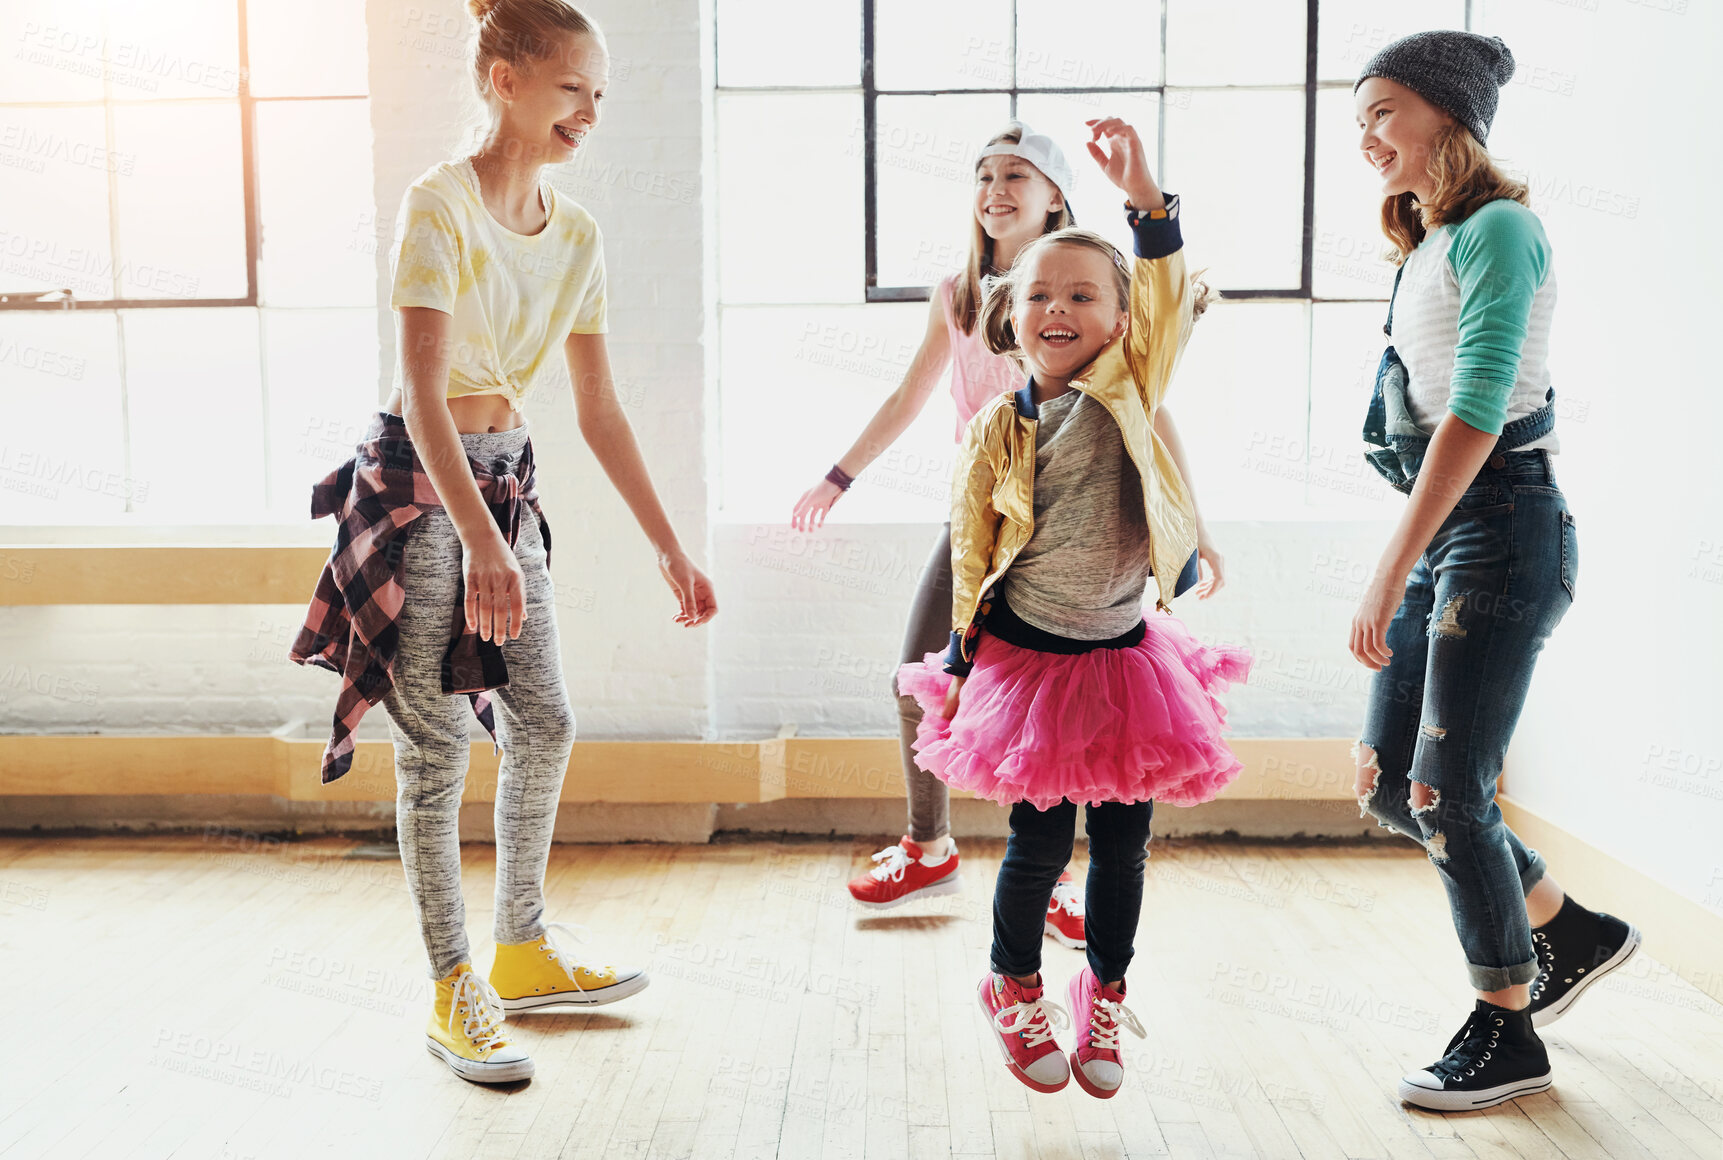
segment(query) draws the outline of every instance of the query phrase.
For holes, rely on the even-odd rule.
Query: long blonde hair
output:
[[[992,280],[979,310],[983,341],[993,353],[1020,359],[1021,351],[1011,321],[1022,271],[1028,269],[1032,253],[1044,247],[1068,245],[1094,250],[1107,257],[1112,271],[1117,308],[1122,311],[1129,311],[1131,268],[1126,258],[1112,243],[1095,231],[1074,227],[1067,227],[1043,235],[1026,244],[1019,252],[1011,270]],[[1190,278],[1194,318],[1199,318],[1209,305],[1221,296],[1200,277],[1206,271],[1198,269]]]
[[[952,317],[966,335],[974,332],[982,297],[982,276],[993,272],[993,242],[972,211],[970,225],[971,243],[966,268],[954,285],[951,305]],[[1060,209],[1049,213],[1043,225],[1042,237],[1073,226],[1075,219],[1062,195]],[[1020,142],[1021,130],[1013,125],[989,139],[987,146],[1004,143],[1016,144]]]
[[[1410,190],[1385,199],[1381,211],[1381,226],[1393,249],[1386,255],[1393,264],[1400,265],[1430,231],[1443,225],[1463,221],[1488,202],[1505,198],[1529,206],[1528,186],[1503,174],[1485,146],[1463,125],[1456,122],[1440,128],[1433,142],[1429,171],[1435,182],[1430,200],[1421,204]]]

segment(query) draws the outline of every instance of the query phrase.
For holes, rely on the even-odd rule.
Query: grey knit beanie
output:
[[[1386,45],[1367,63],[1354,86],[1354,91],[1369,77],[1382,77],[1409,87],[1434,104],[1455,116],[1483,145],[1497,108],[1499,89],[1513,77],[1515,66],[1513,55],[1502,39],[1454,30],[1435,30],[1412,34]]]

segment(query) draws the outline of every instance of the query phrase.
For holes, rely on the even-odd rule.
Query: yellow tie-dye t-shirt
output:
[[[465,160],[438,164],[413,183],[405,195],[397,219],[390,306],[432,307],[450,314],[448,398],[492,393],[505,397],[517,412],[533,388],[567,381],[560,355],[566,335],[606,333],[606,280],[599,227],[587,211],[544,181],[542,188],[548,224],[536,235],[521,235],[501,226],[484,206],[473,167]],[[397,359],[394,382],[401,387],[402,370]]]

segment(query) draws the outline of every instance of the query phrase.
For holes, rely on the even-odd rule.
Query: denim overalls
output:
[[[1545,861],[1507,828],[1494,798],[1503,758],[1526,697],[1537,654],[1573,601],[1578,561],[1574,522],[1553,474],[1548,450],[1515,450],[1553,429],[1553,388],[1542,409],[1506,425],[1492,454],[1435,535],[1408,577],[1404,598],[1387,631],[1388,665],[1372,677],[1361,743],[1373,750],[1380,769],[1374,789],[1359,804],[1383,824],[1419,841],[1441,874],[1474,988],[1491,992],[1534,979],[1538,969],[1523,899],[1545,873]],[[1370,463],[1398,490],[1410,495],[1431,438],[1412,422],[1406,400],[1407,372],[1391,345],[1383,354],[1364,428]],[[1436,793],[1431,806],[1413,810],[1408,784],[1415,779]],[[1392,299],[1385,331],[1391,335]]]

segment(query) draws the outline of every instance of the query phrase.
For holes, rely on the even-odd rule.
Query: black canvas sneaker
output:
[[[1529,1011],[1534,1027],[1542,1027],[1561,1017],[1593,982],[1625,963],[1639,947],[1642,937],[1637,927],[1606,913],[1590,911],[1568,897],[1555,918],[1531,931],[1539,965],[1539,975],[1531,982]]]
[[[1408,1074],[1399,1084],[1398,1095],[1405,1102],[1433,1111],[1465,1111],[1490,1107],[1518,1097],[1548,1090],[1552,1083],[1547,1053],[1526,1011],[1511,1011],[1480,999],[1443,1058],[1425,1069]]]

